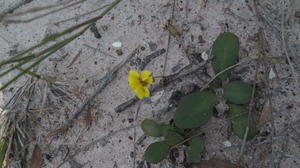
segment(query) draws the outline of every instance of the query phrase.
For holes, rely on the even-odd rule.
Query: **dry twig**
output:
[[[72,124],[75,119],[77,119],[79,115],[83,112],[87,105],[89,105],[91,101],[95,99],[97,96],[98,95],[109,85],[111,81],[115,79],[119,70],[132,58],[140,52],[140,47],[137,47],[126,59],[117,65],[110,71],[101,79],[101,83],[97,89],[93,92],[93,94],[88,97],[79,108],[72,118],[73,119],[68,121],[70,122],[67,124]]]

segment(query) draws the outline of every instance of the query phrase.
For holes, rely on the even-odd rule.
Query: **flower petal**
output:
[[[147,78],[144,82],[148,84],[145,86],[151,86],[149,85],[153,84],[154,79],[153,79],[152,75],[151,77]]]
[[[145,70],[141,72],[140,79],[144,82],[146,82],[147,79],[152,78],[152,72],[147,70]]]
[[[139,99],[143,99],[145,96],[145,91],[143,87],[141,87],[139,88],[134,90],[137,95],[137,96]]]
[[[128,81],[131,88],[136,89],[141,87],[142,86],[140,81],[139,80],[139,74],[138,72],[134,70],[130,70],[129,73]]]
[[[150,92],[148,88],[146,87],[141,87],[139,88],[134,90],[137,95],[137,96],[139,99],[143,99],[150,96]]]
[[[150,92],[148,88],[146,87],[144,87],[145,93],[145,97],[149,97],[150,96]]]

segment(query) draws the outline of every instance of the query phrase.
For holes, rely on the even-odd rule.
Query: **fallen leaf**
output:
[[[259,126],[267,122],[269,118],[270,114],[272,110],[271,105],[270,107],[270,102],[268,101],[266,101],[263,108],[262,112],[261,112],[258,124]]]
[[[86,127],[89,129],[91,127],[93,118],[92,117],[91,107],[88,107],[86,117]]]
[[[80,50],[74,57],[70,63],[67,67],[68,68],[72,66],[76,61],[78,59],[82,52],[82,50]]]
[[[43,159],[42,154],[42,152],[40,148],[36,145],[33,152],[31,160],[30,168],[41,168],[42,166]]]
[[[198,163],[194,163],[193,166],[195,166],[197,168],[241,168],[241,167],[230,162],[230,161],[218,159],[217,158],[213,158],[209,160],[203,160]]]
[[[70,128],[72,127],[68,125],[66,126],[64,126],[58,129],[53,131],[46,136],[49,137],[50,137],[55,135],[64,131],[66,131]]]

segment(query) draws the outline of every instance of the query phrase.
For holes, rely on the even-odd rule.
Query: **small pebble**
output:
[[[108,30],[108,26],[104,25],[103,24],[102,29],[103,31],[107,31]]]
[[[157,44],[152,42],[149,42],[148,44],[151,51],[155,51],[157,48]]]
[[[90,27],[90,31],[93,33],[95,38],[100,39],[101,37],[101,36],[95,24],[94,24]]]
[[[231,147],[232,145],[230,141],[224,141],[223,144],[225,147]]]
[[[150,98],[151,100],[151,102],[155,103],[156,101],[157,103],[158,99],[159,101],[162,96],[164,91],[161,91],[157,93]]]
[[[269,79],[272,79],[276,77],[276,75],[273,69],[274,68],[271,68],[269,74]]]
[[[116,50],[117,55],[119,56],[123,55],[123,51],[121,49],[117,49],[119,50]]]
[[[122,43],[119,41],[112,43],[112,45],[113,47],[118,48],[122,47]]]
[[[197,37],[199,38],[198,39],[199,43],[205,43],[206,42],[201,35]]]
[[[207,53],[205,51],[201,53],[201,57],[204,61],[208,60],[209,57]]]

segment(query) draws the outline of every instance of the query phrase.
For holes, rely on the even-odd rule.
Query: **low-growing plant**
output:
[[[232,33],[227,32],[219,35],[217,39],[214,42],[212,48],[212,66],[216,74],[222,72],[219,76],[216,76],[214,80],[210,83],[210,89],[204,90],[206,91],[196,92],[185,96],[180,100],[174,116],[174,123],[171,125],[157,123],[156,121],[147,119],[142,122],[141,126],[143,131],[148,135],[154,137],[164,137],[164,141],[155,142],[149,145],[145,152],[145,160],[151,163],[156,163],[167,157],[170,150],[179,145],[184,145],[188,146],[187,151],[187,155],[188,161],[193,163],[200,162],[201,156],[205,149],[205,143],[202,136],[194,135],[188,135],[191,131],[204,125],[210,120],[213,114],[214,107],[218,102],[216,93],[212,90],[214,89],[222,87],[224,91],[224,98],[227,100],[229,108],[228,114],[235,135],[243,140],[247,135],[246,140],[249,140],[256,136],[256,124],[251,114],[249,114],[248,105],[252,97],[252,88],[246,83],[239,81],[234,81],[230,82],[223,87],[223,81],[230,75],[230,70],[226,70],[227,68],[236,64],[238,60],[239,52],[239,41],[237,36]]]

